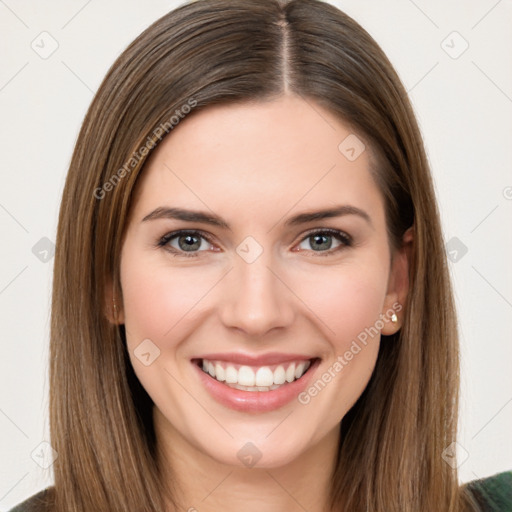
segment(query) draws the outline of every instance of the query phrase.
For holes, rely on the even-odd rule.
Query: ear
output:
[[[381,330],[381,334],[388,335],[396,333],[400,328],[403,322],[403,310],[407,297],[409,289],[409,269],[412,261],[414,234],[414,226],[411,226],[404,234],[402,240],[402,246],[396,250],[393,256],[388,284],[388,288],[384,303],[384,308],[382,312],[385,322],[384,328]],[[394,311],[397,317],[398,322],[392,322],[390,314]]]
[[[116,325],[124,324],[124,315],[121,298],[118,296],[114,296],[114,292],[113,281],[111,276],[109,276],[106,281],[104,293],[105,299],[105,315],[108,321],[113,324]]]

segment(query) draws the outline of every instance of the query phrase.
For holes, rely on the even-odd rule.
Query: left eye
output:
[[[310,232],[301,242],[301,244],[308,243],[311,249],[306,248],[306,250],[313,250],[314,252],[331,253],[335,252],[341,249],[345,246],[351,246],[352,242],[350,237],[344,233],[337,230],[329,230],[325,230]],[[339,243],[335,248],[331,250],[332,246],[332,240],[333,238],[337,239]]]

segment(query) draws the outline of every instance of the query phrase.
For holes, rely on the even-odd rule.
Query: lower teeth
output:
[[[215,380],[229,387],[240,390],[254,392],[259,392],[257,391],[263,392],[277,389],[291,383],[287,382],[281,384],[274,384],[270,386],[247,386],[241,385],[237,383],[228,383],[224,381],[219,381],[213,377],[207,372],[204,372],[208,375]],[[295,379],[294,382],[299,379]]]
[[[279,388],[286,384],[279,385],[275,384],[271,386],[246,386],[240,385],[236,383],[231,383],[221,382],[224,384],[232,388],[234,388],[240,390],[249,391],[253,392],[274,390]]]

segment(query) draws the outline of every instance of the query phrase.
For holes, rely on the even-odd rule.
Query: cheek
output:
[[[182,332],[202,310],[203,300],[212,286],[219,279],[219,268],[170,268],[160,263],[156,265],[137,257],[134,251],[128,256],[121,261],[121,277],[126,328],[133,344],[148,338],[156,342],[165,340],[166,346],[173,337],[171,331]],[[343,349],[345,344],[376,323],[381,312],[386,290],[386,272],[381,261],[365,262],[358,263],[305,270],[297,267],[290,272],[283,272],[286,281],[292,284],[294,292],[303,304],[296,306],[318,327],[323,326],[326,337]]]
[[[140,256],[134,251],[130,254],[127,249],[127,256],[121,260],[121,277],[123,300],[124,319],[129,356],[136,375],[156,405],[166,411],[177,421],[175,411],[180,410],[180,399],[181,387],[174,385],[169,371],[175,376],[184,369],[175,363],[180,357],[180,343],[197,324],[195,317],[200,314],[201,299],[207,293],[211,279],[200,279],[194,278],[193,271],[174,268],[150,261],[146,257]],[[149,339],[160,350],[154,360],[148,366],[139,358],[140,354],[149,352],[151,358],[157,353],[153,345],[141,342]]]
[[[360,264],[326,269],[303,277],[297,290],[297,294],[312,312],[317,319],[316,323],[323,325],[325,334],[338,353],[345,350],[347,345],[364,331],[375,325],[381,314],[386,292],[387,274],[380,264],[371,266]]]
[[[327,419],[326,423],[334,424],[340,421],[361,395],[366,387],[374,370],[380,348],[380,317],[387,287],[387,274],[381,265],[376,265],[369,271],[367,266],[353,267],[330,269],[329,275],[318,273],[301,287],[303,300],[321,321],[317,320],[316,325],[321,326],[328,345],[325,360],[316,380],[299,397],[299,403],[306,405],[314,403],[318,411],[323,411]]]
[[[205,292],[194,280],[188,279],[179,272],[171,273],[163,268],[161,272],[156,272],[133,270],[126,274],[123,281],[123,303],[126,328],[134,335],[157,340],[161,339],[169,335],[172,330],[200,299]]]

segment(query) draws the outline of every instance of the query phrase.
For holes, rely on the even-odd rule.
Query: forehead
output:
[[[364,208],[371,214],[378,217],[383,207],[383,200],[370,172],[370,152],[368,147],[362,151],[362,141],[344,122],[313,101],[294,96],[285,96],[273,101],[213,106],[191,114],[183,119],[158,146],[146,164],[138,183],[134,208],[139,217],[150,208],[166,205],[218,209],[248,217],[270,211],[283,214],[295,205],[301,209],[321,207],[348,203]]]

